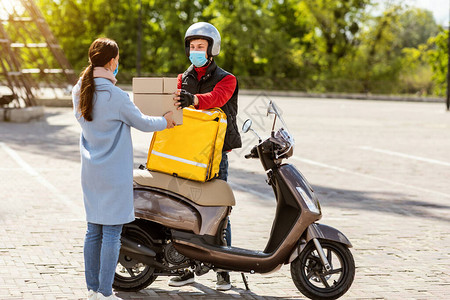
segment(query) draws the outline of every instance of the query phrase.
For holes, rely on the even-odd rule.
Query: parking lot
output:
[[[252,118],[254,130],[263,137],[270,135],[271,121],[265,114],[266,103],[272,99],[279,105],[285,120],[296,141],[294,156],[285,162],[295,164],[309,181],[320,198],[323,216],[320,222],[337,228],[350,239],[357,269],[353,285],[343,299],[445,299],[450,293],[450,115],[443,103],[425,103],[282,97],[260,96],[240,96],[239,127],[246,118]],[[46,108],[45,118],[27,123],[0,123],[0,264],[0,299],[86,299],[82,250],[85,227],[80,181],[79,128],[70,108]],[[248,133],[243,136],[243,148],[229,153],[229,180],[237,201],[231,216],[233,244],[239,247],[263,250],[271,229],[275,203],[271,188],[266,184],[264,171],[259,161],[244,160],[244,156],[257,141],[254,135]],[[197,284],[179,288],[167,287],[167,278],[158,278],[152,285],[138,293],[118,293],[123,299],[240,299],[306,299],[294,287],[287,264],[280,271],[265,275],[247,275],[251,291],[246,291],[240,274],[232,273],[233,290],[222,292],[214,290],[215,273],[211,272],[197,279]],[[145,163],[151,135],[133,130],[135,167]]]

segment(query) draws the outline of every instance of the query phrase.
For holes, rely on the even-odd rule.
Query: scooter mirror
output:
[[[251,128],[252,124],[252,120],[251,119],[247,119],[244,123],[242,127],[242,129],[243,133],[247,133]]]

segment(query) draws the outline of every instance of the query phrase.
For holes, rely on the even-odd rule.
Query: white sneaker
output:
[[[121,298],[117,297],[114,293],[111,295],[107,297],[100,293],[98,293],[98,295],[96,299],[99,300],[105,300],[103,299],[112,300],[124,300]]]
[[[222,291],[226,291],[230,289],[231,289],[232,286],[230,281],[230,277],[228,272],[217,272],[217,279],[216,286],[216,290]]]
[[[98,293],[93,291],[94,290],[89,290],[88,293],[88,300],[97,300],[97,297]]]

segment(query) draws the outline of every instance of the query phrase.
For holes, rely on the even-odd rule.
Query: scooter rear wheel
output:
[[[345,294],[350,287],[353,281],[355,273],[355,266],[353,257],[349,249],[344,245],[336,242],[324,240],[319,240],[322,247],[326,255],[331,267],[331,271],[326,271],[313,242],[309,242],[308,244],[300,254],[291,264],[291,273],[293,281],[300,292],[308,298],[322,300],[336,299]]]
[[[128,256],[121,250],[119,256],[119,261],[116,270],[113,285],[114,289],[122,291],[138,291],[145,288],[151,284],[157,277],[154,273],[155,269],[135,259]],[[124,226],[122,234],[126,234],[127,238],[137,242],[151,247],[152,242],[147,233],[137,225],[132,223]]]

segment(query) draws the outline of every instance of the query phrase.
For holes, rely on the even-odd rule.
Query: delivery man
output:
[[[178,87],[179,91],[175,93],[174,99],[179,109],[193,105],[198,109],[208,109],[217,107],[222,109],[225,113],[227,117],[227,128],[224,143],[218,178],[227,181],[228,171],[228,160],[227,153],[233,149],[242,147],[242,143],[236,121],[236,117],[238,109],[238,84],[235,76],[217,66],[213,58],[220,53],[221,38],[219,32],[211,23],[199,22],[190,26],[186,32],[185,37],[185,51],[192,64],[184,73],[178,76]],[[169,286],[182,286],[194,282],[194,272],[188,271],[182,276],[170,277]],[[231,287],[229,272],[217,272],[216,290],[229,290]],[[225,238],[228,246],[231,246],[231,229],[229,219],[228,221]]]

